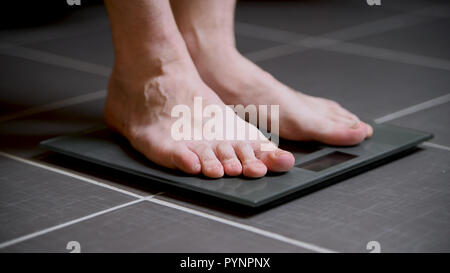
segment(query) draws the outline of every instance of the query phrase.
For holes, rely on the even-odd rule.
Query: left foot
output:
[[[294,90],[281,83],[268,73],[263,70],[240,54],[235,47],[233,42],[225,41],[213,34],[183,33],[184,38],[197,68],[202,78],[219,96],[227,104],[235,105],[240,104],[245,106],[250,104],[261,105],[280,105],[279,124],[280,136],[285,139],[303,141],[317,141],[333,145],[356,145],[372,135],[373,131],[371,126],[361,121],[354,115],[335,102],[327,99],[310,96]]]

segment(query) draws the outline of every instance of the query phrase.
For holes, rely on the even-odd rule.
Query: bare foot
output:
[[[238,117],[237,121],[243,123],[262,137],[260,141],[202,140],[174,140],[171,134],[171,127],[176,119],[171,116],[171,110],[176,105],[186,105],[192,109],[195,97],[202,97],[204,106],[213,104],[225,108],[224,104],[219,98],[207,85],[203,83],[186,51],[186,56],[174,59],[167,63],[161,60],[145,63],[129,66],[125,64],[116,64],[110,79],[105,111],[105,118],[108,125],[123,135],[130,141],[131,145],[155,163],[166,167],[179,169],[190,174],[197,174],[202,173],[206,176],[216,178],[225,175],[235,176],[242,174],[249,177],[260,177],[265,175],[267,171],[282,172],[289,170],[294,165],[294,159],[291,153],[276,148],[272,151],[261,151],[260,146],[261,142],[268,142],[256,128]],[[231,125],[225,123],[224,130]],[[192,131],[200,129],[194,127]],[[196,123],[192,120],[193,127]]]
[[[205,83],[213,89],[225,103],[234,105],[238,104],[275,105],[280,105],[280,137],[292,140],[314,140],[333,145],[353,145],[359,143],[372,135],[373,131],[370,125],[360,121],[355,115],[343,108],[336,102],[326,99],[307,95],[294,90],[281,83],[272,76],[244,57],[237,51],[234,45],[234,41],[226,40],[229,35],[223,35],[215,29],[217,33],[198,33],[207,30],[191,28],[183,33],[183,35],[198,71]]]
[[[244,175],[250,177],[260,177],[265,175],[267,170],[281,172],[289,170],[294,164],[293,154],[276,148],[270,152],[261,150],[261,143],[268,143],[267,139],[242,141],[224,140],[178,140],[172,132],[174,122],[180,120],[172,117],[173,106],[184,105],[193,112],[194,97],[202,97],[204,105],[214,105],[222,109],[226,107],[216,94],[203,82],[198,74],[183,40],[178,30],[170,8],[169,1],[152,0],[142,1],[121,1],[105,0],[111,24],[114,45],[115,63],[109,83],[105,111],[105,120],[110,127],[126,137],[133,147],[157,164],[170,168],[179,169],[190,174],[203,174],[209,177],[220,177],[224,175]],[[193,131],[201,131],[204,119],[192,115],[191,123]],[[244,124],[255,134],[260,132],[255,127],[242,120],[236,119],[240,124]],[[231,125],[224,122],[223,132]]]

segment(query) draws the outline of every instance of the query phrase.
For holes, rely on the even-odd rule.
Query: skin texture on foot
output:
[[[268,139],[261,139],[257,141],[208,140],[197,140],[193,141],[177,140],[172,137],[172,126],[175,121],[171,114],[173,107],[177,105],[187,105],[191,110],[195,97],[202,97],[204,105],[215,105],[223,109],[225,106],[218,96],[203,82],[197,72],[181,35],[178,30],[168,1],[154,0],[128,1],[107,0],[105,2],[110,20],[113,37],[115,61],[109,83],[105,109],[105,120],[108,126],[126,137],[132,146],[152,161],[164,167],[178,169],[190,174],[202,174],[214,178],[220,177],[225,174],[233,176],[242,174],[248,177],[260,177],[265,175],[267,171],[281,172],[288,171],[293,165],[295,160],[292,154],[276,148],[272,151],[260,151],[261,143],[265,143]],[[235,118],[238,122],[246,124],[250,131],[259,133],[258,129],[242,120]],[[203,126],[202,122],[192,122],[194,131],[199,129],[194,126]],[[230,125],[225,123],[224,130]]]
[[[261,134],[257,128],[236,116],[236,122],[243,124],[261,138],[257,140],[175,140],[171,134],[171,127],[176,119],[171,116],[171,111],[175,105],[186,105],[192,109],[195,97],[203,97],[203,105],[216,105],[224,109],[226,107],[220,99],[200,79],[193,69],[187,69],[185,65],[172,64],[161,69],[162,73],[155,75],[149,75],[145,82],[141,83],[135,79],[119,76],[114,71],[110,80],[107,100],[105,110],[105,118],[108,125],[123,135],[130,141],[131,145],[155,163],[170,168],[179,169],[190,174],[201,174],[214,178],[221,177],[225,174],[230,176],[243,175],[249,177],[260,177],[265,175],[267,171],[282,172],[289,170],[294,165],[294,159],[291,153],[276,148],[272,151],[261,151],[261,143],[271,143]],[[193,131],[201,129],[195,127],[194,115],[192,117]],[[232,125],[224,124],[224,130]],[[202,121],[199,125],[203,126],[206,121]]]
[[[373,129],[368,125],[362,122],[354,115],[335,102],[327,99],[310,96],[291,89],[277,80],[272,76],[244,57],[236,50],[233,27],[235,1],[205,0],[194,0],[190,1],[172,0],[171,2],[177,23],[187,45],[198,71],[205,83],[213,89],[226,104],[234,104],[279,105],[280,113],[280,136],[291,140],[306,141],[313,140],[333,145],[352,145],[357,144],[373,134]]]
[[[204,81],[228,104],[280,105],[280,136],[289,140],[306,141],[312,140],[334,145],[353,145],[359,143],[372,134],[372,128],[359,120],[356,116],[345,109],[335,102],[327,99],[310,96],[293,90],[283,84],[235,51],[231,50],[221,50],[221,52],[230,52],[221,54],[209,54],[204,51],[194,57],[196,66]]]
[[[276,148],[271,151],[261,151],[261,144],[269,141],[263,137],[258,140],[174,140],[171,128],[175,121],[171,114],[172,107],[183,104],[191,108],[195,97],[202,97],[205,105],[215,105],[222,109],[226,107],[221,98],[229,105],[280,105],[280,136],[292,140],[315,140],[330,144],[341,145],[357,144],[372,134],[372,129],[336,103],[325,99],[308,96],[292,90],[281,83],[239,54],[235,47],[233,27],[233,21],[235,0],[175,0],[169,1],[153,0],[127,1],[105,0],[110,20],[114,45],[115,64],[110,78],[105,109],[105,119],[108,126],[126,137],[132,146],[156,163],[165,167],[179,169],[190,174],[202,174],[209,177],[220,177],[224,175],[244,175],[250,177],[262,177],[267,171],[282,172],[289,170],[294,165],[294,156],[290,153]],[[236,117],[238,123],[245,124],[250,131],[260,135],[256,127]],[[203,121],[197,123],[194,116],[194,131],[200,130]],[[227,130],[232,125],[225,123],[223,130]]]

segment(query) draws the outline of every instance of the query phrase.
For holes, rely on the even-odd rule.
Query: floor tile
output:
[[[97,100],[57,110],[34,115],[11,121],[0,123],[0,150],[25,158],[31,158],[38,161],[92,178],[97,181],[115,186],[125,190],[130,191],[143,196],[147,196],[162,191],[161,186],[153,181],[125,174],[124,173],[65,156],[50,152],[39,146],[40,142],[47,139],[61,135],[77,133],[104,124],[103,117],[103,110],[104,100]]]
[[[273,47],[278,45],[280,44],[270,41],[264,40],[237,35],[236,38],[236,46],[240,53],[244,54],[249,53],[267,48]]]
[[[421,252],[450,251],[450,216],[450,153],[432,148],[426,148],[343,181],[339,183],[301,197],[263,212],[243,214],[241,211],[228,209],[219,203],[203,200],[198,196],[192,196],[186,193],[169,192],[156,198],[174,202],[223,217],[261,228],[293,238],[339,251],[350,252],[367,252],[366,246],[369,241],[375,240],[379,241],[384,252]]]
[[[0,123],[0,136],[2,141],[0,143],[0,150],[26,157],[33,157],[45,151],[39,147],[39,143],[44,140],[60,135],[75,133],[97,126],[103,123],[103,112],[104,100],[100,99],[94,101],[68,107],[57,110],[42,113]]]
[[[0,116],[24,110],[31,107],[53,102],[84,94],[101,90],[106,88],[107,82],[106,78],[64,68],[35,62],[15,57],[0,55],[0,61],[2,64],[0,75],[0,89],[2,90],[0,94]]]
[[[410,115],[397,119],[390,121],[389,123],[401,126],[418,129],[419,130],[431,132],[434,134],[434,139],[431,140],[431,142],[446,146],[450,146],[450,134],[449,130],[450,118],[450,103],[445,103]]]
[[[324,97],[335,100],[345,107],[366,119],[374,119],[400,110],[407,107],[447,94],[450,83],[450,72],[441,70],[380,60],[372,58],[332,52],[326,52],[322,50],[310,50],[260,62],[258,64],[271,73],[281,81],[295,89],[311,95]]]
[[[16,44],[24,44],[55,39],[71,36],[98,30],[109,26],[109,23],[105,8],[102,4],[91,5],[89,4],[85,4],[79,8],[70,8],[62,12],[62,16],[53,16],[54,19],[46,22],[46,20],[36,20],[34,23],[29,20],[30,24],[21,27],[5,29],[0,29],[0,42]]]
[[[448,61],[450,58],[450,38],[448,34],[448,30],[450,26],[450,18],[441,18],[434,20],[417,25],[369,36],[354,40],[351,42],[360,43],[366,45],[390,49],[424,56],[447,59]]]
[[[114,62],[113,47],[110,30],[108,27],[98,31],[76,36],[26,45],[28,47],[64,56],[70,57],[75,59],[111,67]],[[277,43],[264,40],[246,37],[238,35],[236,38],[237,49],[242,53],[246,53],[278,45]]]
[[[320,190],[258,213],[248,213],[191,193],[162,187],[155,183],[44,150],[38,147],[39,141],[59,135],[78,132],[103,123],[103,99],[0,123],[0,150],[41,162],[144,196],[166,192],[155,197],[326,248],[347,252],[368,252],[366,246],[369,241],[379,241],[382,252],[450,252],[450,152],[425,146],[420,150]],[[69,241],[79,241],[83,252],[303,252],[301,248],[197,216],[146,201],[120,209],[0,250],[6,252],[68,252],[65,247]],[[322,50],[308,50],[257,63],[282,81],[303,92],[336,100],[363,118],[374,119],[446,94],[450,83],[449,71]],[[325,1],[238,1],[236,21],[301,34],[320,35],[399,15],[426,19],[422,23],[357,39],[351,42],[449,60],[447,27],[449,20],[447,0],[417,0],[381,1],[382,5],[377,7],[368,6],[365,0],[329,0]],[[133,197],[9,159],[0,156],[0,243],[18,237],[131,201]],[[112,46],[107,15],[102,5],[94,5],[71,12],[57,22],[42,25],[0,31],[0,43],[20,44],[32,48],[106,66],[112,66]],[[44,104],[105,89],[107,78],[0,54],[2,65],[0,76],[0,116]],[[389,123],[435,133],[434,143],[450,146],[448,128],[449,104],[447,103],[394,120]],[[238,50],[245,54],[279,45],[273,42],[237,35]],[[447,5],[440,9],[431,10],[432,5]]]
[[[2,242],[6,241],[81,217],[134,200],[134,198],[124,194],[91,184],[63,175],[0,156],[0,240]]]
[[[68,252],[65,245],[70,241],[78,241],[81,246],[81,252],[214,252],[304,252],[304,249],[243,230],[198,216],[189,214],[178,210],[147,202],[143,202],[108,213],[44,235],[12,246],[1,250],[3,252]]]
[[[398,14],[398,12],[382,8],[368,6],[364,0],[358,1],[337,1],[266,1],[262,2],[252,1],[239,1],[236,10],[236,20],[239,22],[249,23],[299,33],[316,35],[323,34],[344,28],[384,18]]]
[[[397,11],[406,12],[419,12],[425,10],[433,10],[436,6],[438,9],[442,6],[448,6],[448,0],[397,0],[395,1],[381,1],[382,8],[385,8]],[[427,15],[430,16],[434,13],[432,12],[426,12]]]
[[[120,189],[142,196],[148,196],[160,193],[167,190],[165,186],[153,180],[140,177],[124,173],[120,171],[98,165],[71,157],[51,152],[43,152],[34,158],[35,160],[67,171],[73,173],[89,178],[101,183],[113,186]]]
[[[110,29],[108,26],[103,29],[69,37],[30,44],[27,44],[27,47],[53,53],[56,54],[69,57],[91,63],[103,65],[108,67],[112,67],[114,60],[113,51],[113,47]]]

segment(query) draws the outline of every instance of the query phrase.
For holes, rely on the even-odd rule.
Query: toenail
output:
[[[350,119],[346,119],[348,126],[353,129],[357,129],[359,126],[359,120]]]
[[[367,125],[367,135],[370,136],[373,134],[373,127],[372,129],[370,125]]]
[[[272,153],[272,157],[274,158],[278,158],[284,155],[288,154],[290,153],[281,150],[277,150],[279,151],[274,151],[276,152]]]
[[[227,159],[229,160],[226,160],[222,163],[225,165],[227,165],[234,168],[235,167],[236,167],[240,165],[240,162],[236,160],[232,159]]]

